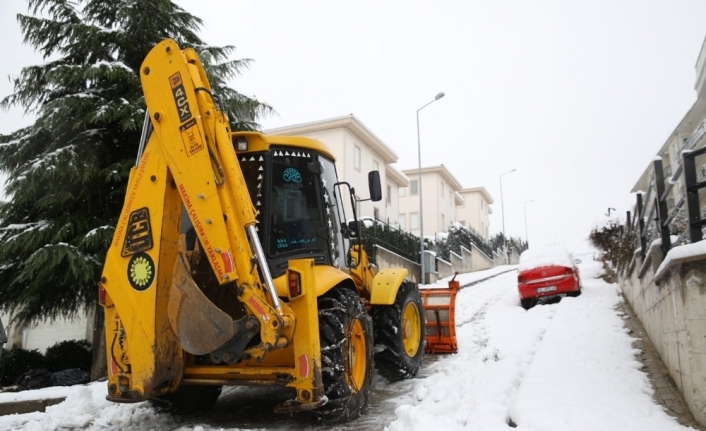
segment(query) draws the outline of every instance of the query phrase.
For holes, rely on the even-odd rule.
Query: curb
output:
[[[40,399],[1,403],[0,404],[0,416],[15,414],[22,414],[34,412],[45,412],[46,407],[55,405],[62,402],[67,398],[63,397],[58,398]]]

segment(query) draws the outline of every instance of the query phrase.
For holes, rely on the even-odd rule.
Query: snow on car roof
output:
[[[524,271],[542,267],[558,265],[557,266],[573,267],[574,263],[573,258],[569,252],[562,246],[549,246],[545,247],[534,247],[523,252],[520,257],[518,271]]]

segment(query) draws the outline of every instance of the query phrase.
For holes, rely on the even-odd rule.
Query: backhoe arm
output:
[[[294,330],[294,317],[289,307],[279,301],[256,231],[256,214],[230,139],[227,115],[219,109],[202,65],[193,49],[180,50],[175,42],[168,39],[153,48],[141,66],[140,75],[153,131],[137,166],[132,170],[125,203],[105,265],[100,287],[105,292],[106,322],[111,331],[105,335],[109,348],[109,394],[117,401],[128,396],[134,401],[145,399],[178,386],[181,366],[174,358],[180,348],[195,355],[209,354],[226,363],[235,362],[253,335],[259,331],[261,342],[248,350],[248,357],[261,357],[266,351],[287,346]],[[185,208],[218,284],[235,283],[238,298],[248,315],[236,321],[209,301],[193,280],[183,240],[179,241],[181,205]],[[174,335],[179,347],[174,347]]]

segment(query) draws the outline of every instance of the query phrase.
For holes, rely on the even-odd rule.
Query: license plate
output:
[[[558,290],[556,286],[549,286],[547,287],[537,288],[537,293],[542,293],[547,292],[554,291]]]

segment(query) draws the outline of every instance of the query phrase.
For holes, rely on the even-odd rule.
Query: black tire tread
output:
[[[357,293],[344,287],[335,287],[318,299],[320,343],[322,355],[322,376],[324,392],[329,401],[324,405],[311,413],[326,422],[338,422],[347,421],[360,416],[367,406],[371,390],[373,370],[372,344],[372,325],[363,305]],[[357,319],[361,321],[366,337],[366,355],[368,367],[363,385],[358,392],[352,391],[348,384],[345,374],[343,350],[345,342],[345,329],[352,319]]]
[[[382,345],[384,349],[376,353],[374,357],[376,368],[383,377],[392,382],[412,378],[418,373],[423,358],[425,345],[425,334],[426,330],[423,303],[417,286],[412,282],[405,280],[400,286],[394,304],[387,306],[373,306],[370,311],[373,318],[374,337],[376,345]],[[404,350],[400,329],[404,305],[410,300],[416,302],[420,315],[420,325],[421,333],[419,350],[413,358],[409,357]]]

